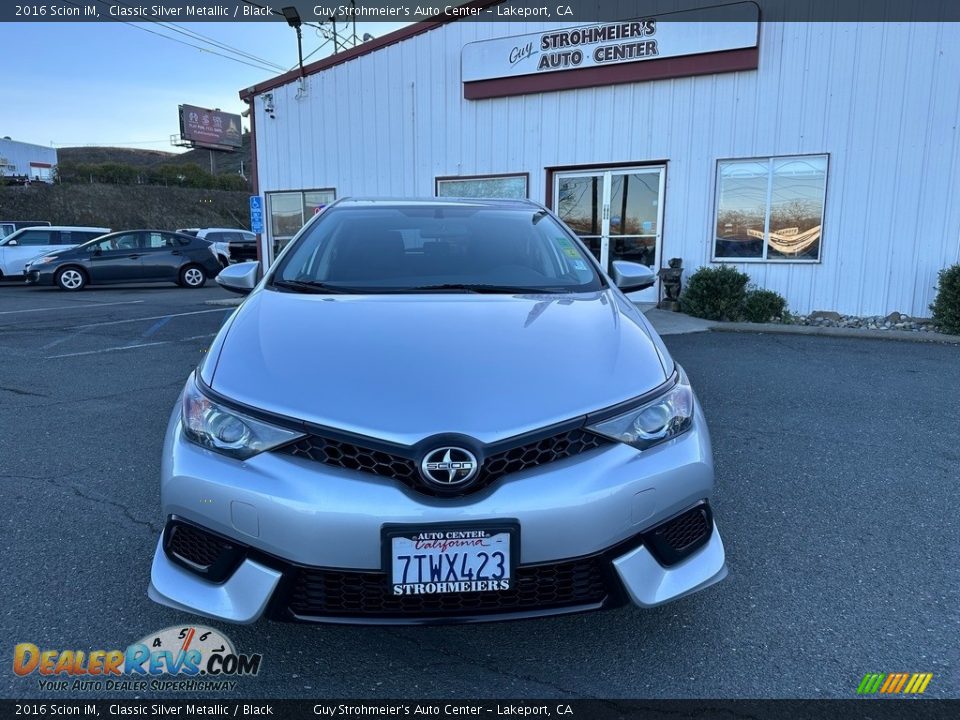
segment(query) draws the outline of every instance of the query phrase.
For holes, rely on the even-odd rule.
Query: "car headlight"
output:
[[[56,255],[51,255],[42,257],[30,261],[29,265],[35,265],[54,261],[60,258]]]
[[[676,437],[689,430],[692,425],[694,409],[694,394],[682,369],[677,384],[655,399],[647,403],[615,417],[601,421],[587,427],[590,431],[643,450]]]
[[[269,424],[220,405],[203,394],[196,382],[195,376],[191,376],[182,398],[182,426],[185,438],[200,446],[242,460],[292,441],[304,434]]]

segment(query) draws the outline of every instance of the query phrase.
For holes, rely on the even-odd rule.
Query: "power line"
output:
[[[162,27],[208,43],[265,65],[283,71],[283,66],[223,43],[211,38],[187,29],[173,23],[166,23],[156,22]]]
[[[130,140],[106,142],[97,142],[93,143],[87,142],[59,142],[51,141],[54,146],[62,148],[65,147],[112,147],[121,145],[144,144],[154,144],[169,143],[169,138],[161,140]]]
[[[236,57],[229,56],[204,47],[193,44],[168,35],[163,34],[137,24],[121,19],[113,19],[114,22],[119,22],[166,39],[194,48],[206,53],[214,55],[265,71],[272,72],[277,71],[272,67],[260,64],[255,64]],[[102,4],[110,5],[109,0],[96,0]],[[68,0],[63,0],[69,4],[76,5]]]
[[[166,29],[170,30],[215,46],[237,55],[253,60],[261,64],[282,70],[282,66],[270,61],[242,50],[238,48],[219,41],[211,37],[198,32],[194,31],[172,22],[165,23],[147,18],[146,22],[152,22]],[[128,7],[135,7],[126,2],[119,3]]]

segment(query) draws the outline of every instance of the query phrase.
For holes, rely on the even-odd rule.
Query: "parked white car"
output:
[[[211,250],[223,268],[234,263],[257,259],[256,234],[250,231],[237,228],[184,228],[176,231],[206,240],[211,243]]]
[[[23,228],[0,240],[0,278],[17,278],[23,276],[25,264],[36,257],[75,246],[110,232],[110,228],[100,227],[68,226],[48,226]]]

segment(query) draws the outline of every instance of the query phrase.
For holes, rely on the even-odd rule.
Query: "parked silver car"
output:
[[[543,207],[527,201],[433,199],[424,201],[340,200],[310,221],[261,280],[257,263],[236,264],[220,272],[218,283],[249,296],[223,327],[172,412],[162,455],[161,496],[165,526],[155,552],[149,596],[159,603],[224,620],[250,623],[262,617],[318,622],[408,623],[489,620],[575,612],[626,603],[652,607],[711,585],[726,576],[725,552],[709,505],[714,479],[710,441],[704,416],[686,377],[642,314],[623,293],[653,285],[654,273],[646,266],[614,261],[609,279],[574,233]]]

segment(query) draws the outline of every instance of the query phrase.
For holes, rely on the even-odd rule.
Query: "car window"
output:
[[[603,285],[593,265],[570,232],[547,212],[530,206],[496,207],[466,205],[347,207],[331,208],[300,238],[272,276],[272,280],[303,281],[370,290],[415,291],[437,291],[439,285],[492,286],[532,292],[580,292],[598,289]]]
[[[146,233],[146,243],[145,247],[151,249],[156,249],[169,248],[174,246],[174,236],[164,233],[154,232]]]
[[[228,233],[220,232],[210,232],[203,237],[211,243],[216,242],[226,242]]]
[[[93,243],[86,247],[87,252],[93,252],[99,249],[102,253],[109,252],[120,252],[140,249],[138,233],[123,233],[107,236],[99,242]]]
[[[78,242],[71,231],[60,231],[58,234],[57,245],[72,245]]]
[[[83,232],[73,231],[72,234],[75,243],[79,244],[93,239],[99,237],[105,233],[98,231],[81,231]]]
[[[19,246],[40,246],[53,244],[53,238],[56,231],[42,230],[24,230],[15,239]]]
[[[248,242],[256,242],[256,234],[252,232],[243,232],[241,234],[243,241]]]

